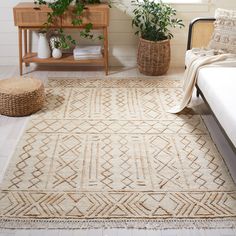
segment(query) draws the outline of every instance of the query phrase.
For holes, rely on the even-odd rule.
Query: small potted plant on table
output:
[[[171,27],[183,27],[184,25],[181,19],[176,18],[176,10],[169,5],[162,2],[163,1],[147,0],[133,0],[132,2],[135,7],[133,11],[134,15],[132,22],[132,26],[134,26],[138,29],[135,34],[140,35],[138,47],[138,56],[137,60],[139,71],[144,74],[149,75],[161,75],[166,73],[169,68],[170,60],[170,39],[173,38],[173,34],[169,31]]]
[[[62,56],[62,52],[61,47],[62,45],[60,41],[56,40],[52,43],[54,43],[54,47],[52,51],[52,57],[56,59],[60,59]]]

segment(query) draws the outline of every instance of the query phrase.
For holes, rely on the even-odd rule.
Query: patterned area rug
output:
[[[180,100],[181,94],[180,82],[172,80],[144,79],[78,79],[72,80],[50,79],[47,89],[46,105],[43,110],[33,115],[10,163],[1,187],[0,198],[0,226],[7,228],[76,228],[121,227],[148,228],[158,229],[167,228],[211,228],[236,226],[236,187],[201,118],[191,110],[185,110],[180,116],[165,112]]]

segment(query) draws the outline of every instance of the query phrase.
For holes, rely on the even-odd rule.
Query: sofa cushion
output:
[[[227,10],[218,8],[217,10],[216,8],[215,16],[216,20],[214,24],[215,28],[210,42],[209,43],[208,47],[212,49],[220,50],[224,50],[225,52],[232,53],[236,53],[236,11],[231,10]]]
[[[236,67],[227,67],[216,66],[212,67],[205,67],[200,69],[198,75],[197,84],[202,92],[213,112],[217,118],[223,128],[234,145],[236,146],[236,86]]]

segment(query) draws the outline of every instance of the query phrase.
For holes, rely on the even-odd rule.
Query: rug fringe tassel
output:
[[[9,229],[71,229],[81,229],[114,228],[120,228],[148,229],[152,230],[175,229],[209,229],[232,228],[236,228],[236,219],[219,219],[209,220],[205,219],[193,220],[189,219],[181,220],[180,219],[172,220],[167,219],[161,220],[125,220],[63,220],[22,220],[0,219],[0,228]]]

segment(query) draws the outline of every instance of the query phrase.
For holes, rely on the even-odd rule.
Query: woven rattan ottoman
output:
[[[42,81],[36,79],[28,78],[11,78],[9,79],[0,80],[0,114],[8,116],[24,116],[29,115],[36,112],[42,108],[44,101],[45,97],[44,92],[44,87]]]

